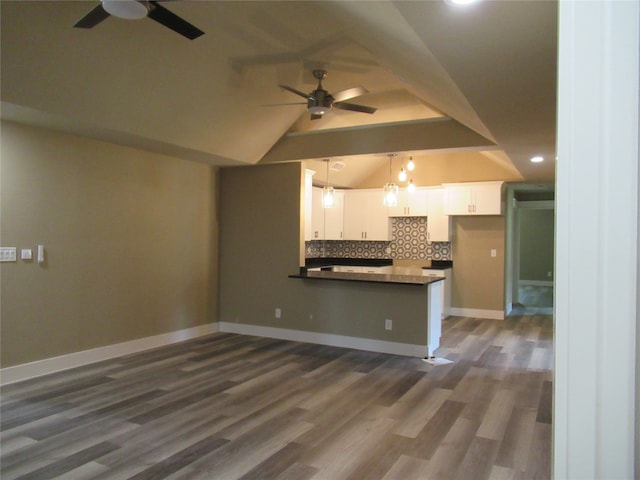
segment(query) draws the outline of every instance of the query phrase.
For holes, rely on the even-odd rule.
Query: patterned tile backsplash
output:
[[[344,241],[327,241],[317,240],[305,242],[306,252],[306,257],[372,258],[412,259],[417,260],[451,260],[451,242],[427,242],[427,217],[393,217],[392,222],[392,242]]]

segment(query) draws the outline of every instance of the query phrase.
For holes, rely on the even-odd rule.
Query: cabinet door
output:
[[[427,216],[428,212],[428,190],[424,188],[420,188],[412,192],[407,192],[408,202],[408,216]]]
[[[398,202],[397,206],[388,207],[388,217],[403,217],[408,216],[409,201],[408,197],[408,193],[405,188],[398,191]]]
[[[447,186],[445,192],[445,214],[450,215],[467,215],[472,214],[472,191],[470,186]]]
[[[499,215],[502,213],[501,200],[501,192],[502,182],[483,182],[464,184],[451,184],[445,185],[446,198],[445,207],[445,213],[449,215]]]
[[[428,193],[427,234],[427,240],[430,242],[450,242],[451,218],[444,213],[444,202],[445,198],[444,189],[440,188],[430,189]]]
[[[479,215],[498,215],[502,214],[501,201],[501,184],[492,184],[478,185],[473,186],[473,192],[474,214]]]
[[[402,217],[427,216],[427,204],[428,200],[427,195],[427,189],[423,188],[417,189],[413,192],[409,192],[405,187],[399,191],[398,200],[398,205],[394,207],[388,207],[388,217]]]
[[[353,190],[345,191],[343,210],[344,214],[344,240],[363,240],[364,226],[363,212],[364,210],[364,198],[361,191]]]
[[[391,241],[391,228],[387,208],[383,203],[383,193],[381,189],[376,190],[367,190],[363,191],[362,199],[364,210],[363,209],[364,227],[364,240],[373,241]]]
[[[351,190],[345,191],[344,204],[344,240],[351,240],[387,241],[391,241],[391,233],[390,222],[387,210],[382,201],[382,190],[377,189],[375,190]]]
[[[344,195],[344,191],[334,190],[334,206],[331,208],[327,208],[323,209],[325,222],[324,227],[324,238],[327,240],[343,240],[343,215]]]

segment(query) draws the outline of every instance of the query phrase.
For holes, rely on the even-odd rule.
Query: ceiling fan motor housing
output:
[[[320,89],[316,89],[308,98],[307,106],[310,113],[321,115],[332,108],[334,99],[326,90]]]

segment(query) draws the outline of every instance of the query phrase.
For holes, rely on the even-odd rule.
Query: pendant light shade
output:
[[[326,184],[323,188],[322,202],[323,208],[333,208],[335,204],[335,193],[333,187],[329,186],[329,167],[330,159],[325,159],[326,165]]]
[[[323,208],[333,208],[335,204],[335,195],[334,188],[330,186],[327,186],[323,187]]]
[[[388,207],[397,206],[398,200],[398,186],[393,183],[387,183],[384,187],[384,195],[383,204]]]
[[[407,170],[409,171],[413,171],[415,168],[415,164],[411,156],[407,165]]]
[[[404,167],[402,167],[399,173],[398,177],[399,181],[403,182],[407,180],[407,173]]]
[[[408,184],[407,187],[408,192],[411,193],[415,192],[416,188],[415,184],[414,184],[412,179],[411,179]]]
[[[398,186],[392,182],[392,172],[391,174],[392,166],[392,159],[395,154],[389,154],[389,182],[384,186],[383,191],[383,204],[388,207],[393,206],[397,206],[398,200]]]

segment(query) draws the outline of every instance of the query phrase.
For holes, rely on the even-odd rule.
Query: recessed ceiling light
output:
[[[539,163],[543,161],[545,159],[541,156],[535,156],[531,158],[530,161],[534,163]]]

